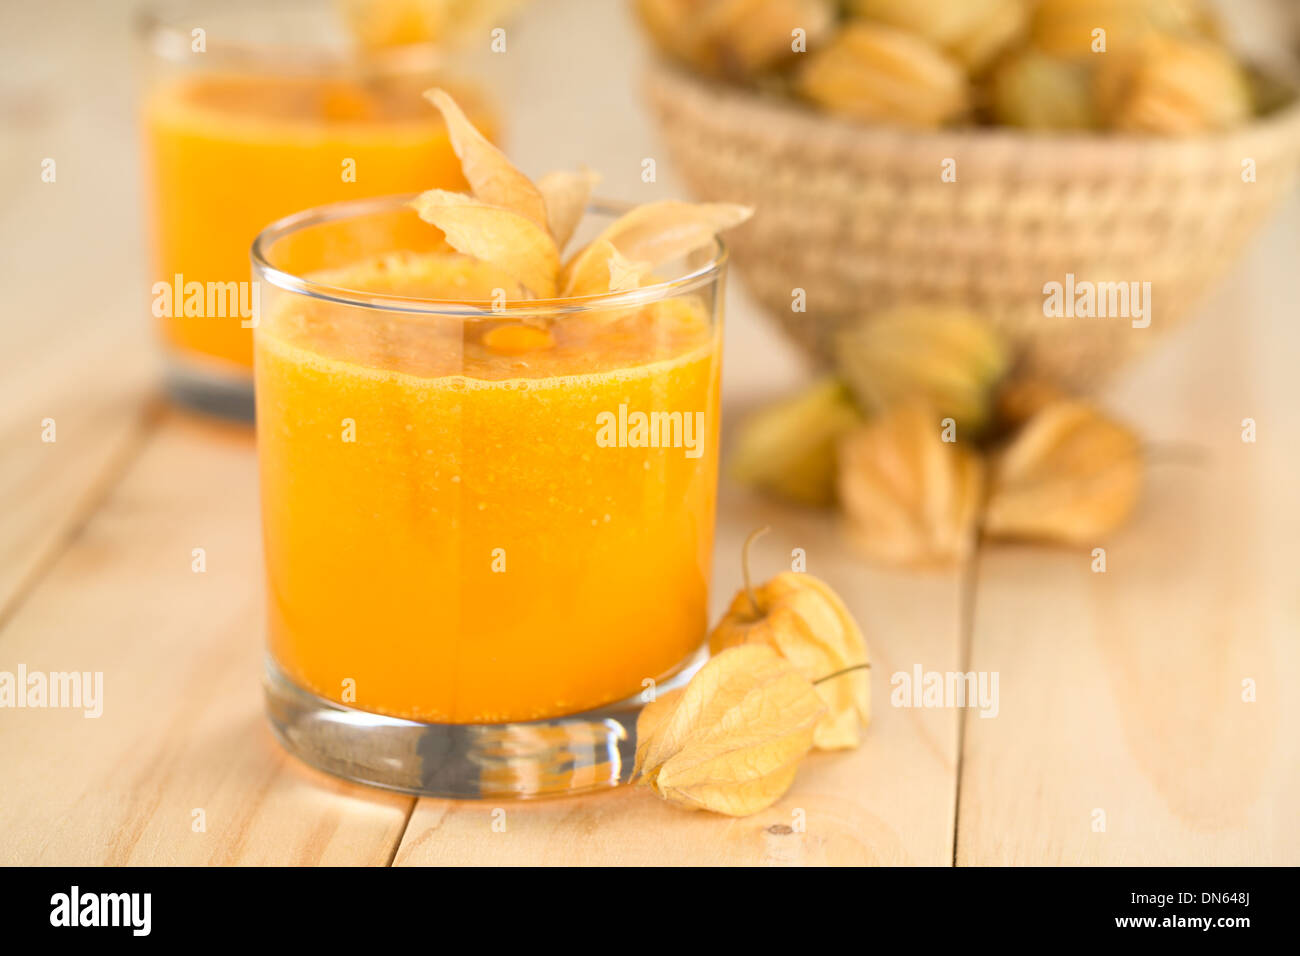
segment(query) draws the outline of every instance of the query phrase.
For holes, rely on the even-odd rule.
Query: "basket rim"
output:
[[[713,122],[747,138],[759,137],[762,130],[778,123],[787,134],[805,137],[823,146],[841,146],[849,150],[892,147],[937,151],[978,148],[1016,153],[1022,161],[1037,159],[1058,163],[1076,163],[1084,150],[1091,159],[1103,159],[1128,164],[1139,158],[1147,162],[1165,157],[1185,159],[1192,153],[1220,155],[1226,150],[1255,144],[1272,137],[1290,139],[1294,148],[1300,150],[1300,86],[1288,84],[1296,95],[1285,107],[1228,130],[1183,137],[1145,136],[1125,133],[1073,131],[1035,131],[1006,126],[934,129],[916,129],[895,125],[867,124],[815,110],[795,102],[699,75],[658,55],[650,56],[647,77],[649,85],[667,87],[701,101],[709,100],[722,106],[711,109]]]

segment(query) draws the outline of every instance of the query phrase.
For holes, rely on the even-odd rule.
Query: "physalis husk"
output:
[[[576,252],[565,266],[561,278],[561,293],[566,296],[588,295],[608,291],[612,276],[616,269],[611,269],[609,250],[611,246],[625,259],[648,271],[704,247],[713,242],[718,233],[742,223],[752,215],[752,207],[727,203],[692,203],[669,200],[645,204],[634,208],[609,225],[591,242]]]
[[[462,193],[434,189],[422,193],[411,204],[421,218],[443,231],[447,242],[459,252],[495,266],[512,277],[536,297],[549,298],[555,295],[560,264],[558,250],[548,231],[532,219],[509,208],[485,203]]]
[[[740,482],[792,502],[813,506],[830,506],[836,499],[837,444],[844,434],[864,420],[845,384],[834,378],[825,378],[794,396],[781,400],[754,413],[740,428],[730,463],[731,474]]]
[[[538,180],[537,187],[544,200],[549,228],[558,248],[562,250],[566,246],[584,215],[591,192],[599,181],[598,175],[584,168],[577,171],[554,171],[543,176]]]
[[[1048,405],[1027,422],[1003,452],[996,457],[992,470],[991,490],[984,518],[984,531],[993,536],[1051,540],[1089,547],[1125,521],[1136,505],[1142,481],[1142,458],[1139,440],[1132,432],[1080,401],[1062,401]]]
[[[962,443],[944,441],[941,417],[925,406],[914,403],[892,410],[850,433],[839,446],[839,490],[841,503],[860,544],[869,555],[887,563],[912,566],[942,566],[963,560],[973,552],[984,484],[982,459]]]
[[[880,24],[857,21],[843,28],[824,46],[807,54],[808,58],[797,78],[797,89],[806,98],[830,112],[865,121],[877,121],[922,128],[937,127],[965,113],[970,105],[969,83],[961,65],[921,37]]]
[[[850,0],[849,7],[853,14],[907,31],[930,41],[954,56],[973,71],[978,71],[1023,34],[1028,26],[1029,6],[1024,0]]]
[[[840,373],[864,409],[878,413],[908,402],[925,402],[940,416],[955,419],[962,439],[972,438],[988,424],[992,391],[1011,363],[1008,349],[1003,339],[987,320],[960,307],[904,306],[873,315],[838,335],[835,342],[835,354]]]
[[[1245,121],[1253,113],[1253,95],[1248,75],[1231,53],[1213,42],[1199,39],[1155,36],[1141,43],[1138,53],[1127,57],[1107,57],[1099,64],[1095,87],[1098,106],[1112,128],[1125,131],[1173,136],[1190,135],[1232,127]]]
[[[1092,66],[1089,62],[1044,53],[1033,48],[1026,48],[1007,57],[998,65],[991,78],[989,94],[991,112],[999,123],[1030,129],[1096,129],[1100,121],[1095,101]]]
[[[758,531],[746,541],[743,563],[745,585],[710,636],[710,651],[715,655],[730,647],[756,644],[770,646],[816,686],[816,692],[828,710],[814,729],[814,747],[823,750],[850,748],[860,743],[859,727],[870,718],[870,685],[867,671],[868,653],[862,633],[844,603],[826,583],[806,573],[783,572],[757,588],[750,586],[748,550]]]
[[[808,45],[815,46],[834,24],[836,13],[834,0],[637,0],[636,7],[648,31],[663,51],[707,74],[745,78],[794,58],[792,35],[794,30],[800,30]]]
[[[635,776],[669,802],[691,809],[706,809],[732,816],[747,816],[768,807],[790,788],[800,762],[813,745],[814,729],[826,710],[812,683],[768,646],[755,644],[728,649],[707,661],[684,688],[665,693],[643,709],[638,719]]]
[[[1204,0],[1039,0],[1033,12],[1031,38],[1035,47],[1054,55],[1087,58],[1102,54],[1104,59],[1129,56],[1135,52],[1145,40],[1158,35],[1183,35],[1214,37],[1219,32],[1216,21]],[[1104,49],[1099,45],[1104,38]]]
[[[447,125],[452,146],[461,166],[461,171],[475,198],[486,204],[510,209],[528,218],[543,229],[549,228],[546,201],[537,186],[511,163],[500,150],[478,131],[446,90],[434,88],[427,91],[424,96],[440,110]]]
[[[459,252],[495,266],[512,277],[534,298],[585,296],[640,288],[653,269],[712,243],[717,233],[746,220],[753,211],[748,207],[723,203],[658,202],[636,207],[613,223],[562,266],[560,254],[579,224],[596,177],[586,171],[551,173],[535,185],[474,127],[450,95],[440,89],[430,89],[424,95],[442,112],[463,174],[470,186],[470,194],[434,189],[421,194],[411,204],[421,218],[443,231],[448,244]]]

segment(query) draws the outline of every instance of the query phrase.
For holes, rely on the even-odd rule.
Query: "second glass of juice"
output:
[[[716,493],[723,257],[721,243],[675,264],[649,287],[604,296],[502,303],[499,276],[483,263],[453,253],[398,197],[311,210],[270,227],[254,244],[254,270],[263,287],[263,315],[255,334],[257,421],[269,611],[268,705],[273,726],[288,748],[325,769],[371,783],[448,796],[535,796],[609,786],[627,778],[639,695],[682,672],[705,640]],[[613,209],[587,216],[595,228],[613,220]]]
[[[169,392],[182,403],[233,417],[252,417],[252,330],[261,302],[249,281],[248,246],[260,230],[279,217],[324,203],[434,187],[461,189],[464,183],[441,116],[419,94],[432,84],[449,87],[485,134],[495,137],[497,126],[469,56],[454,57],[429,42],[360,54],[350,44],[335,4],[280,0],[183,0],[158,5],[141,20],[140,32],[149,67],[142,113],[146,186],[152,246],[151,307],[165,345]]]

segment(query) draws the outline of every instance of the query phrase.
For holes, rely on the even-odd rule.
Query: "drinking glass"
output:
[[[494,138],[498,129],[482,58],[468,51],[454,52],[426,43],[360,53],[349,42],[335,4],[280,0],[182,0],[153,6],[141,18],[138,31],[146,69],[141,117],[149,230],[152,244],[151,307],[165,350],[168,392],[180,403],[229,417],[252,418],[252,326],[257,308],[248,274],[248,245],[267,223],[296,211],[334,201],[431,188],[463,188],[464,183],[441,116],[420,94],[434,84],[449,88],[479,128]]]
[[[618,294],[540,300],[512,297],[492,266],[454,254],[408,206],[410,195],[329,205],[282,219],[257,237],[252,256],[263,308],[255,333],[256,409],[269,620],[266,690],[270,722],[285,747],[313,765],[352,779],[413,792],[457,797],[550,795],[616,785],[629,777],[639,707],[689,672],[705,641],[716,496],[724,249],[720,241],[661,270],[651,285]],[[621,209],[597,203],[587,215],[580,241],[611,222]]]

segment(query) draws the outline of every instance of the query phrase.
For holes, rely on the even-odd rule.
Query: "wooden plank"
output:
[[[1215,472],[1186,468],[1156,477],[1141,524],[1108,545],[1106,574],[1093,574],[1087,555],[1045,554],[1033,548],[1001,549],[981,561],[971,668],[1000,673],[1000,714],[995,720],[967,716],[958,832],[960,864],[1293,864],[1300,862],[1300,830],[1294,810],[1300,803],[1300,708],[1287,690],[1287,677],[1299,663],[1294,582],[1295,537],[1300,527],[1293,486],[1234,469]],[[1257,684],[1257,701],[1243,702],[1243,680]],[[1092,830],[1096,810],[1104,812],[1104,833]],[[1265,556],[1279,567],[1262,567]]]
[[[1107,543],[1107,572],[1092,573],[1089,555],[1024,548],[993,548],[980,557],[970,666],[1000,673],[1001,707],[997,720],[967,717],[958,820],[958,864],[1300,864],[1300,703],[1287,687],[1300,659],[1300,617],[1294,571],[1300,559],[1300,505],[1294,490],[1300,467],[1300,402],[1293,369],[1300,342],[1294,319],[1300,217],[1294,205],[1190,331],[1109,394],[1155,444],[1149,486],[1136,523]],[[1174,439],[1196,443],[1200,458],[1160,464],[1160,443]],[[1258,442],[1242,443],[1241,420],[1258,419]],[[1243,700],[1243,681],[1254,681],[1256,700]],[[1105,812],[1105,832],[1093,830],[1095,811]]]
[[[856,752],[810,756],[789,793],[771,809],[743,820],[681,810],[638,788],[576,798],[517,804],[474,803],[420,799],[395,860],[396,865],[463,864],[604,865],[951,864],[955,793],[957,724],[955,711],[890,708],[888,675],[920,663],[927,669],[954,669],[960,644],[959,575],[920,576],[879,572],[852,558],[830,518],[775,508],[731,487],[723,492],[715,565],[714,615],[720,614],[740,582],[740,544],[752,528],[770,522],[774,533],[762,539],[753,572],[762,577],[776,572],[795,546],[807,551],[809,572],[825,578],[842,595],[865,629],[872,654],[873,722]],[[493,830],[494,811],[505,810],[505,831]]]
[[[284,755],[268,731],[262,712],[259,682],[264,632],[254,450],[249,433],[168,416],[123,480],[21,607],[0,638],[0,670],[103,672],[103,713],[97,720],[68,709],[6,709],[0,713],[0,748],[6,768],[21,768],[0,790],[0,862],[33,864],[388,863],[404,826],[412,799],[333,780]],[[205,548],[206,572],[192,571],[194,548]],[[195,832],[195,810],[202,810],[206,830]]]
[[[128,43],[130,26],[119,10],[88,8],[58,16],[50,7],[18,9],[11,6],[0,12],[0,45],[7,68],[0,80],[0,205],[0,285],[5,295],[0,324],[0,499],[5,502],[0,528],[0,622],[94,506],[138,447],[144,428],[145,405],[157,379],[145,277],[141,268],[136,163],[130,113],[135,78],[121,68],[119,45]],[[82,60],[69,55],[65,24],[72,17],[100,41],[86,46]],[[43,441],[46,419],[54,422],[56,442]]]
[[[952,859],[958,724],[954,711],[889,708],[890,673],[960,668],[960,578],[884,574],[855,562],[829,523],[723,490],[715,611],[739,582],[734,555],[751,526],[774,522],[756,569],[775,571],[773,556],[798,544],[862,619],[874,651],[875,722],[859,752],[810,758],[789,795],[768,813],[742,821],[680,811],[636,790],[537,804],[506,804],[507,831],[493,832],[490,805],[421,800],[403,837],[410,799],[334,781],[283,755],[264,727],[257,684],[263,632],[253,460],[247,438],[167,418],[156,436],[139,416],[151,380],[138,253],[127,74],[119,69],[128,26],[106,8],[82,23],[103,42],[73,45],[34,4],[3,8],[9,74],[0,84],[1,231],[16,254],[0,262],[7,309],[0,324],[0,493],[9,504],[0,527],[0,667],[104,671],[106,710],[96,721],[63,710],[0,711],[0,766],[17,769],[0,789],[0,862],[207,863],[457,863],[947,863]],[[1283,682],[1297,667],[1297,447],[1297,209],[1199,323],[1110,395],[1156,441],[1193,441],[1208,452],[1202,464],[1158,468],[1139,523],[1109,544],[1109,573],[1094,576],[1081,556],[1038,549],[996,549],[982,556],[969,667],[1000,671],[1000,718],[967,715],[957,838],[959,862],[1300,862],[1299,704]],[[531,134],[559,128],[554,110],[522,110],[516,144],[533,172],[585,159],[608,177],[605,192],[636,200],[678,192],[642,184],[640,159],[660,151],[636,110],[619,133],[569,120],[560,139]],[[741,308],[728,331],[727,421],[738,421],[735,397],[763,394],[800,363]],[[571,59],[562,79],[576,90],[589,88],[590,62]],[[1243,416],[1259,419],[1260,443],[1242,447],[1236,431]],[[629,100],[635,71],[618,71],[610,102]],[[39,182],[39,161],[58,159],[59,183]],[[58,444],[39,443],[43,417],[58,422]],[[595,54],[611,63],[626,55],[621,43],[603,44]],[[207,548],[208,572],[190,571],[192,547]],[[553,17],[535,28],[560,37],[569,21]],[[1256,679],[1258,701],[1242,702],[1240,680]],[[807,832],[788,832],[796,807],[806,811]],[[1094,808],[1107,811],[1106,833],[1091,830]],[[192,830],[192,810],[204,810],[206,833]]]
[[[10,503],[0,526],[0,622],[4,621],[24,592],[46,567],[106,493],[139,448],[150,427],[153,390],[151,355],[136,342],[123,343],[104,329],[28,354],[28,363],[5,378],[0,393],[0,442],[7,451],[0,459],[0,499]]]

